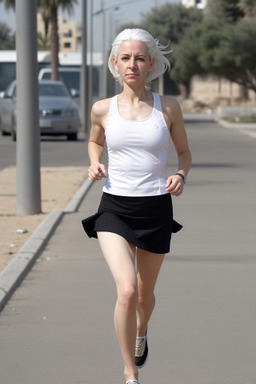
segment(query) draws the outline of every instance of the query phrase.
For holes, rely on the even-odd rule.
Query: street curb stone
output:
[[[59,224],[66,213],[71,213],[77,211],[84,198],[92,185],[93,181],[86,179],[81,187],[77,191],[64,211],[60,211],[56,210],[51,212],[47,216],[37,228],[22,247],[14,258],[0,274],[0,311],[2,310],[16,289],[30,270],[37,259],[43,250]]]

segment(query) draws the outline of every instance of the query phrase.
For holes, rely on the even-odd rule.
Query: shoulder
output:
[[[111,98],[106,98],[108,99],[103,99],[98,101],[93,104],[92,109],[92,116],[97,117],[103,117],[108,113],[111,100],[113,99]]]
[[[93,104],[91,112],[91,119],[92,125],[99,125],[103,127],[105,127],[109,111],[109,109],[112,98],[106,98],[108,99],[103,99],[98,101]]]
[[[160,96],[161,103],[163,110],[163,111],[170,112],[180,112],[180,106],[177,100],[174,98],[170,96]]]
[[[167,123],[170,128],[175,122],[175,121],[179,121],[182,120],[182,112],[179,104],[177,100],[174,98],[170,96],[160,96],[161,103],[164,116]]]

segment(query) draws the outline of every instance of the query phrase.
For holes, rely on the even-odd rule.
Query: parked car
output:
[[[65,85],[60,81],[39,81],[39,123],[41,135],[53,135],[55,136],[66,135],[69,140],[77,140],[77,136],[80,124],[79,112],[77,104],[72,99]],[[17,104],[16,96],[17,84],[14,80],[8,87],[0,99],[0,130],[3,136],[5,134],[10,134],[15,141],[16,139],[16,126]]]
[[[77,67],[70,67],[66,68],[59,67],[58,70],[59,80],[63,82],[65,84],[69,91],[73,99],[77,104],[80,109],[80,95],[81,69]],[[43,68],[39,71],[38,78],[40,80],[51,80],[51,75],[52,69],[49,67],[45,67],[47,68]]]
[[[79,98],[80,96],[80,83],[81,69],[76,67],[71,67],[67,68],[58,68],[59,78],[59,80],[63,82],[69,90],[71,94],[71,96],[75,98]],[[51,68],[47,67],[48,68],[43,68],[39,71],[38,78],[40,80],[51,80]]]

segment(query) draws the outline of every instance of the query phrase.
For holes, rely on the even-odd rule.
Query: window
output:
[[[8,62],[1,62],[0,65],[0,92],[4,91],[10,83],[12,81],[16,78],[16,63]]]
[[[68,31],[64,33],[64,37],[72,37],[72,30],[69,29]]]

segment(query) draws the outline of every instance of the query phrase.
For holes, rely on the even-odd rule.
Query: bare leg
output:
[[[153,253],[138,249],[137,252],[137,270],[138,292],[138,304],[137,309],[138,313],[137,322],[137,336],[141,337],[145,336],[147,326],[155,305],[155,299],[154,290],[157,279],[165,254],[159,254]]]
[[[137,281],[134,263],[135,263],[135,247],[120,236],[116,234],[107,232],[98,232],[98,237],[103,254],[108,264],[116,284],[117,290],[117,300],[114,315],[114,320],[115,328],[119,343],[124,363],[124,373],[127,380],[131,380],[138,379],[138,372],[134,362],[134,355],[136,335],[137,326],[136,322],[137,292]]]

